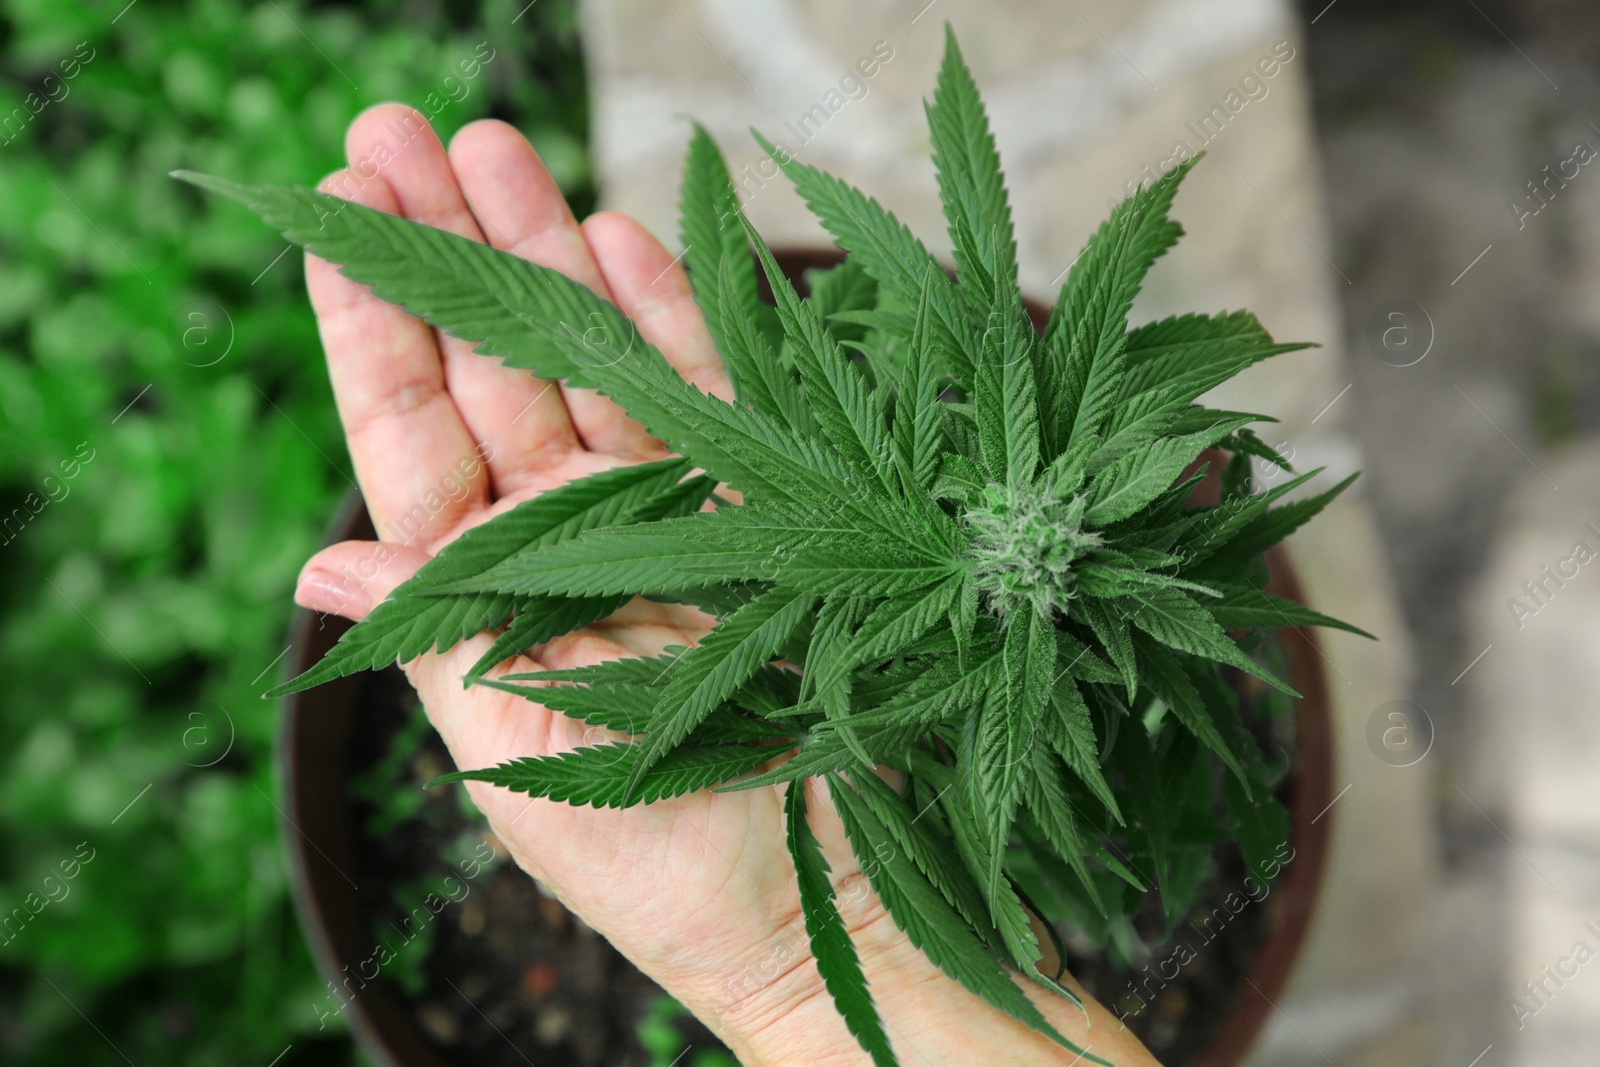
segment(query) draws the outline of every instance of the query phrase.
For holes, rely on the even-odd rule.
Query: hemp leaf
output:
[[[1258,361],[1307,346],[1276,343],[1249,312],[1183,316],[1131,327],[1128,312],[1149,268],[1183,233],[1168,214],[1190,160],[1117,206],[1074,264],[1041,332],[1031,327],[1019,289],[1013,222],[984,106],[951,34],[927,116],[954,258],[953,276],[877,201],[762,141],[846,257],[799,292],[745,218],[721,154],[703,127],[693,126],[680,197],[687,272],[737,393],[732,404],[689,387],[613,305],[560,274],[463,238],[310,191],[179,176],[250,205],[274,226],[386,300],[513,367],[607,395],[684,458],[584,477],[496,517],[449,545],[283,693],[452,645],[486,628],[506,628],[468,677],[636,740],[446,775],[582,805],[644,804],[711,786],[740,790],[787,783],[786,834],[817,964],[842,1016],[877,1065],[896,1062],[836,904],[802,791],[805,778],[823,779],[869,882],[910,941],[967,990],[1080,1055],[1013,982],[1012,972],[1076,1002],[1042,971],[1030,916],[1075,923],[1102,941],[1139,908],[1150,869],[1169,919],[1181,916],[1205,874],[1201,842],[1233,837],[1250,857],[1270,857],[1287,824],[1266,756],[1241,724],[1227,669],[1293,695],[1263,655],[1263,634],[1279,626],[1351,626],[1265,592],[1264,552],[1324,508],[1349,484],[1273,507],[1317,471],[1252,494],[1249,459],[1289,466],[1247,428],[1266,416],[1206,408],[1197,398]],[[525,648],[602,618],[635,595],[709,606],[720,622],[698,646],[646,660],[485,680],[484,671]],[[1214,457],[1229,453],[1221,503],[1196,507],[1190,495]],[[743,505],[702,510],[719,481],[744,493]],[[775,300],[757,296],[763,274]]]

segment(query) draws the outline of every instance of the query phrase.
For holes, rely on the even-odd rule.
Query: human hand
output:
[[[621,811],[575,807],[471,782],[471,795],[517,863],[703,1020],[748,1064],[865,1063],[826,994],[807,945],[796,883],[784,843],[781,787],[724,794],[701,793]],[[503,367],[371,295],[321,259],[307,257],[307,278],[352,459],[377,531],[403,531],[402,543],[342,543],[317,553],[302,572],[295,598],[309,608],[358,620],[461,532],[546,490],[600,469],[664,458],[667,451],[607,399]],[[578,224],[533,149],[512,127],[490,120],[469,125],[445,148],[413,109],[386,103],[358,116],[346,138],[351,167],[324,180],[324,191],[490,244],[562,272],[615,303],[689,382],[730,401],[733,393],[681,266],[640,224],[618,213],[600,213]],[[1069,1062],[1061,1048],[998,1013],[945,977],[894,927],[856,864],[824,790],[809,782],[808,800],[846,921],[889,1034],[907,1062]],[[460,684],[492,639],[483,634],[444,653],[426,653],[405,668],[459,767],[485,767],[517,757],[554,755],[607,737],[600,732],[506,692]],[[695,643],[714,621],[694,609],[635,600],[597,624],[537,647],[500,670],[562,669]],[[1104,1009],[1086,998],[1087,1017],[1056,997],[1028,990],[1063,1034],[1122,1067],[1156,1063]],[[394,130],[411,131],[397,149]]]

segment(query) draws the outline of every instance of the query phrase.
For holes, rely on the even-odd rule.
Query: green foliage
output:
[[[870,1055],[876,1067],[895,1062],[888,1037],[874,1005],[854,947],[835,902],[835,889],[828,876],[829,868],[807,819],[805,789],[798,785],[787,791],[785,810],[788,847],[796,873],[804,923],[819,970],[850,1031]]]
[[[640,1043],[651,1058],[648,1067],[738,1067],[737,1062],[724,1051],[697,1047],[690,1056],[689,1042],[675,1023],[690,1018],[688,1010],[668,994],[660,993],[657,998],[642,1014],[635,1027]]]
[[[654,762],[647,762],[644,749],[638,744],[588,746],[554,757],[515,760],[491,769],[455,772],[436,778],[432,784],[471,780],[484,781],[533,796],[593,807],[622,807],[632,803],[645,803],[694,792],[734,777],[765,760],[763,749],[744,745],[686,746],[675,748]]]
[[[715,484],[700,476],[683,481],[690,468],[680,459],[610,471],[548,492],[511,510],[501,521],[472,529],[439,551],[426,572],[406,581],[358,627],[348,631],[316,668],[268,692],[269,697],[290,693],[363,669],[376,669],[399,660],[408,661],[438,645],[445,648],[480,632],[506,624],[515,611],[521,642],[513,652],[602,618],[620,606],[613,598],[520,598],[499,592],[459,593],[457,587],[531,545],[557,543],[593,528],[662,518],[696,510],[709,496]]]
[[[598,475],[557,490],[607,514],[606,522],[529,523],[514,511],[474,531],[494,553],[444,552],[347,640],[372,654],[330,658],[295,686],[464,638],[472,626],[439,603],[491,600],[494,613],[633,595],[714,603],[721,622],[701,644],[651,661],[486,681],[639,740],[450,775],[588,805],[647,803],[711,784],[741,790],[816,776],[825,780],[860,865],[897,924],[936,965],[990,1004],[1072,1049],[1013,981],[1012,971],[1070,999],[1039,967],[1030,909],[1115,940],[1153,881],[1173,922],[1201,888],[1209,842],[1235,837],[1251,862],[1270,863],[1288,825],[1271,789],[1277,775],[1240,722],[1231,678],[1249,674],[1288,695],[1293,690],[1237,643],[1248,631],[1333,620],[1267,595],[1261,554],[1342,490],[1270,508],[1297,481],[1251,496],[1247,469],[1230,463],[1220,505],[1190,504],[1206,449],[1275,458],[1245,427],[1263,416],[1205,408],[1196,398],[1256,361],[1300,346],[1276,344],[1248,313],[1183,317],[1130,329],[1128,311],[1151,265],[1182,233],[1167,214],[1187,165],[1128,199],[1088,242],[1041,335],[1031,327],[1018,291],[1012,222],[984,110],[952,36],[927,115],[957,269],[952,279],[903,225],[855,188],[787,158],[778,161],[849,258],[800,296],[741,213],[718,150],[696,126],[683,179],[683,235],[692,282],[739,394],[731,405],[687,387],[616,309],[575,282],[487,247],[310,192],[184,176],[243,202],[378,294],[511,364],[605,393],[703,472],[744,492],[744,505],[674,516],[637,510],[638,484],[704,501],[710,490],[669,464],[646,476]],[[894,1061],[836,907],[799,789],[789,788],[787,832],[814,956],[843,1017],[876,1063]],[[757,300],[751,253],[775,293],[772,307]],[[604,334],[605,359],[594,359],[577,321]],[[874,776],[879,766],[901,771],[893,790]],[[734,779],[785,754],[763,774]]]
[[[164,176],[184,166],[290,182],[323,175],[344,162],[343,130],[363,108],[387,99],[434,105],[441,134],[491,113],[522,124],[572,196],[588,200],[584,85],[571,0],[543,0],[513,25],[527,1],[152,0],[78,3],[0,0],[0,688],[0,917],[61,889],[61,862],[80,863],[63,896],[0,939],[0,983],[5,989],[0,1061],[13,1066],[124,1062],[205,1065],[268,1064],[293,1043],[284,1064],[350,1063],[354,1055],[340,1015],[318,1016],[333,1001],[305,951],[288,898],[271,757],[277,716],[260,698],[280,668],[296,572],[316,547],[350,475],[297,253],[237,209],[224,209]],[[459,68],[486,40],[496,55],[469,80]]]

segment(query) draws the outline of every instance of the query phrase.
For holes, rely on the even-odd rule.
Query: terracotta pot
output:
[[[1288,652],[1291,685],[1303,695],[1296,708],[1296,764],[1290,780],[1291,845],[1295,859],[1283,868],[1267,900],[1266,937],[1247,975],[1248,983],[1235,989],[1232,1005],[1209,1047],[1194,1062],[1194,1067],[1232,1067],[1244,1063],[1286,987],[1310,928],[1327,865],[1333,816],[1334,742],[1323,657],[1312,631],[1299,627],[1279,631]],[[1267,552],[1271,575],[1267,588],[1271,593],[1299,601],[1303,599],[1302,588],[1282,547]]]
[[[314,958],[325,979],[339,986],[350,968],[372,952],[373,915],[357,890],[361,834],[349,797],[352,739],[357,710],[377,699],[392,700],[393,690],[369,672],[343,678],[285,699],[275,753],[283,789],[281,811],[294,902]],[[1325,869],[1332,818],[1333,742],[1323,661],[1312,634],[1299,628],[1283,631],[1293,685],[1303,696],[1296,711],[1296,764],[1291,776],[1291,844],[1296,858],[1284,868],[1265,904],[1265,938],[1213,1041],[1194,1062],[1195,1067],[1232,1067],[1243,1062],[1284,989],[1307,934]],[[407,1000],[388,982],[372,982],[352,994],[343,1014],[364,1051],[378,1067],[453,1067],[424,1035]],[[313,666],[352,624],[302,611],[293,623],[289,677]],[[328,542],[376,539],[362,499],[351,493],[331,526]],[[780,252],[784,272],[798,282],[804,270],[838,263],[836,251]],[[1287,557],[1276,548],[1270,553],[1271,591],[1297,600],[1302,592]],[[1029,314],[1041,328],[1049,308],[1030,301]]]

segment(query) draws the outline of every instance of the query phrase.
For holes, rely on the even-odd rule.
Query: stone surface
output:
[[[1468,723],[1476,740],[1450,797],[1464,819],[1477,818],[1490,829],[1485,846],[1496,850],[1501,876],[1471,921],[1496,922],[1505,930],[1504,950],[1489,969],[1492,987],[1475,999],[1490,1014],[1485,1036],[1494,1041],[1502,1063],[1521,1065],[1579,1062],[1593,1053],[1600,1011],[1600,777],[1595,768],[1600,736],[1593,695],[1600,690],[1600,658],[1593,653],[1600,630],[1600,561],[1600,543],[1600,445],[1590,444],[1540,462],[1551,481],[1525,479],[1505,504],[1506,529],[1466,606],[1471,642],[1489,651],[1465,679]]]
[[[1587,566],[1519,625],[1507,602],[1568,554],[1584,523],[1600,515],[1600,402],[1600,322],[1593,300],[1600,232],[1600,183],[1587,165],[1565,185],[1553,181],[1543,208],[1526,187],[1582,141],[1596,145],[1595,74],[1577,44],[1600,30],[1593,6],[1544,0],[1513,12],[1492,5],[1338,6],[1315,29],[1311,53],[1336,260],[1353,280],[1341,293],[1353,339],[1379,305],[1400,297],[1426,308],[1437,342],[1425,360],[1410,367],[1390,367],[1352,346],[1352,429],[1367,453],[1373,507],[1417,654],[1416,700],[1439,729],[1436,751],[1416,769],[1430,780],[1440,815],[1442,875],[1429,917],[1426,968],[1438,1066],[1592,1063],[1600,1034],[1587,967],[1534,1017],[1519,1019],[1510,1001],[1545,965],[1556,966],[1600,908],[1594,896],[1596,730],[1594,722],[1596,603]]]

